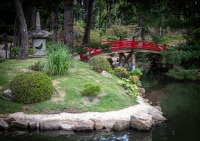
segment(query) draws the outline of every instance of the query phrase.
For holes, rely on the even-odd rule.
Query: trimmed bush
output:
[[[29,104],[47,100],[51,98],[52,95],[54,90],[53,85],[51,80],[47,75],[40,72],[27,72],[14,77],[13,80],[11,82],[10,88],[14,97],[14,101],[21,103]]]
[[[84,90],[82,91],[81,92],[82,95],[87,96],[92,96],[93,97],[98,95],[101,91],[101,87],[99,85],[91,84],[88,84],[84,85]]]
[[[114,70],[117,77],[122,78],[127,78],[128,77],[128,73],[126,69],[126,68],[119,66],[114,69]]]
[[[109,72],[111,69],[110,63],[109,62],[105,57],[101,56],[95,56],[91,58],[90,58],[88,62],[91,67],[92,65],[92,69],[97,72],[100,73],[104,70],[105,71]]]

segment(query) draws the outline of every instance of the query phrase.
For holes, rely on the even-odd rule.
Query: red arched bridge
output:
[[[135,53],[138,52],[145,52],[161,54],[160,53],[161,50],[166,50],[168,45],[164,44],[165,45],[158,45],[153,42],[141,40],[120,40],[122,39],[115,41],[102,41],[101,44],[109,44],[112,46],[109,48],[111,51],[111,53],[104,53],[102,49],[100,48],[95,49],[90,47],[87,47],[87,51],[89,51],[85,54],[80,55],[80,60],[84,60],[84,59],[88,58],[88,55],[91,56],[103,54],[107,54],[118,53],[119,55],[119,65],[122,66],[123,66],[124,63],[127,63],[129,66],[131,70],[135,68]],[[131,65],[128,63],[131,62]],[[125,53],[127,54],[129,55],[125,55]]]

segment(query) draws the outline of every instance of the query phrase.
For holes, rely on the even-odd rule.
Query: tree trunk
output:
[[[34,30],[35,28],[36,18],[36,14],[37,10],[36,7],[31,6],[29,10],[28,23],[28,30],[31,31],[29,30]]]
[[[114,22],[117,26],[117,0],[114,0]]]
[[[107,10],[107,28],[109,29],[111,26],[111,12],[112,6],[112,2],[113,1],[109,0],[110,1],[106,0]]]
[[[73,0],[64,0],[64,42],[71,50],[73,47]]]
[[[92,14],[93,8],[94,0],[88,0],[88,4],[87,15],[87,19],[84,35],[83,40],[83,44],[88,44],[86,43],[90,42],[90,33],[92,22]]]
[[[26,59],[27,55],[28,47],[28,39],[27,30],[27,26],[23,11],[22,6],[22,4],[20,0],[14,0],[14,1],[16,12],[18,24],[19,38],[19,43],[20,49],[18,57],[18,59]]]
[[[52,25],[54,32],[54,42],[57,43],[58,43],[58,3],[56,0],[54,3],[54,10],[52,14]]]

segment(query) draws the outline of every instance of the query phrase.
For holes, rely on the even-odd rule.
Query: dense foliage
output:
[[[196,29],[192,31],[190,35],[185,36],[187,42],[186,44],[182,44],[175,46],[168,47],[167,51],[162,51],[161,53],[163,57],[163,58],[162,62],[165,64],[170,64],[171,66],[171,68],[167,74],[169,76],[173,77],[177,79],[189,79],[196,80],[200,79],[200,75],[198,74],[198,70],[200,66],[199,62],[200,58],[200,42],[198,38],[199,38],[200,34],[199,29]]]
[[[47,60],[44,65],[44,72],[48,74],[49,75],[62,75],[67,74],[72,64],[72,59],[73,59],[71,54],[69,50],[65,45],[61,44],[52,44],[48,46]]]
[[[40,72],[27,72],[22,74],[21,74],[13,78],[12,82],[11,80],[10,88],[14,97],[14,101],[27,104],[41,102],[39,101],[44,101],[50,99],[52,95],[54,90],[52,82],[50,78],[46,75]]]

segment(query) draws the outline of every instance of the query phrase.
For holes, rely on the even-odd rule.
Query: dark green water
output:
[[[168,120],[160,126],[153,128],[151,132],[139,132],[132,130],[127,130],[119,132],[113,132],[109,133],[101,132],[79,133],[73,134],[69,132],[57,131],[51,131],[36,133],[38,132],[18,131],[4,132],[0,132],[0,141],[62,141],[199,141],[200,139],[200,83],[194,82],[177,82],[170,80],[168,80],[160,76],[153,76],[149,75],[142,78],[142,82],[143,86],[146,90],[147,97],[155,105],[161,106],[165,116]]]

